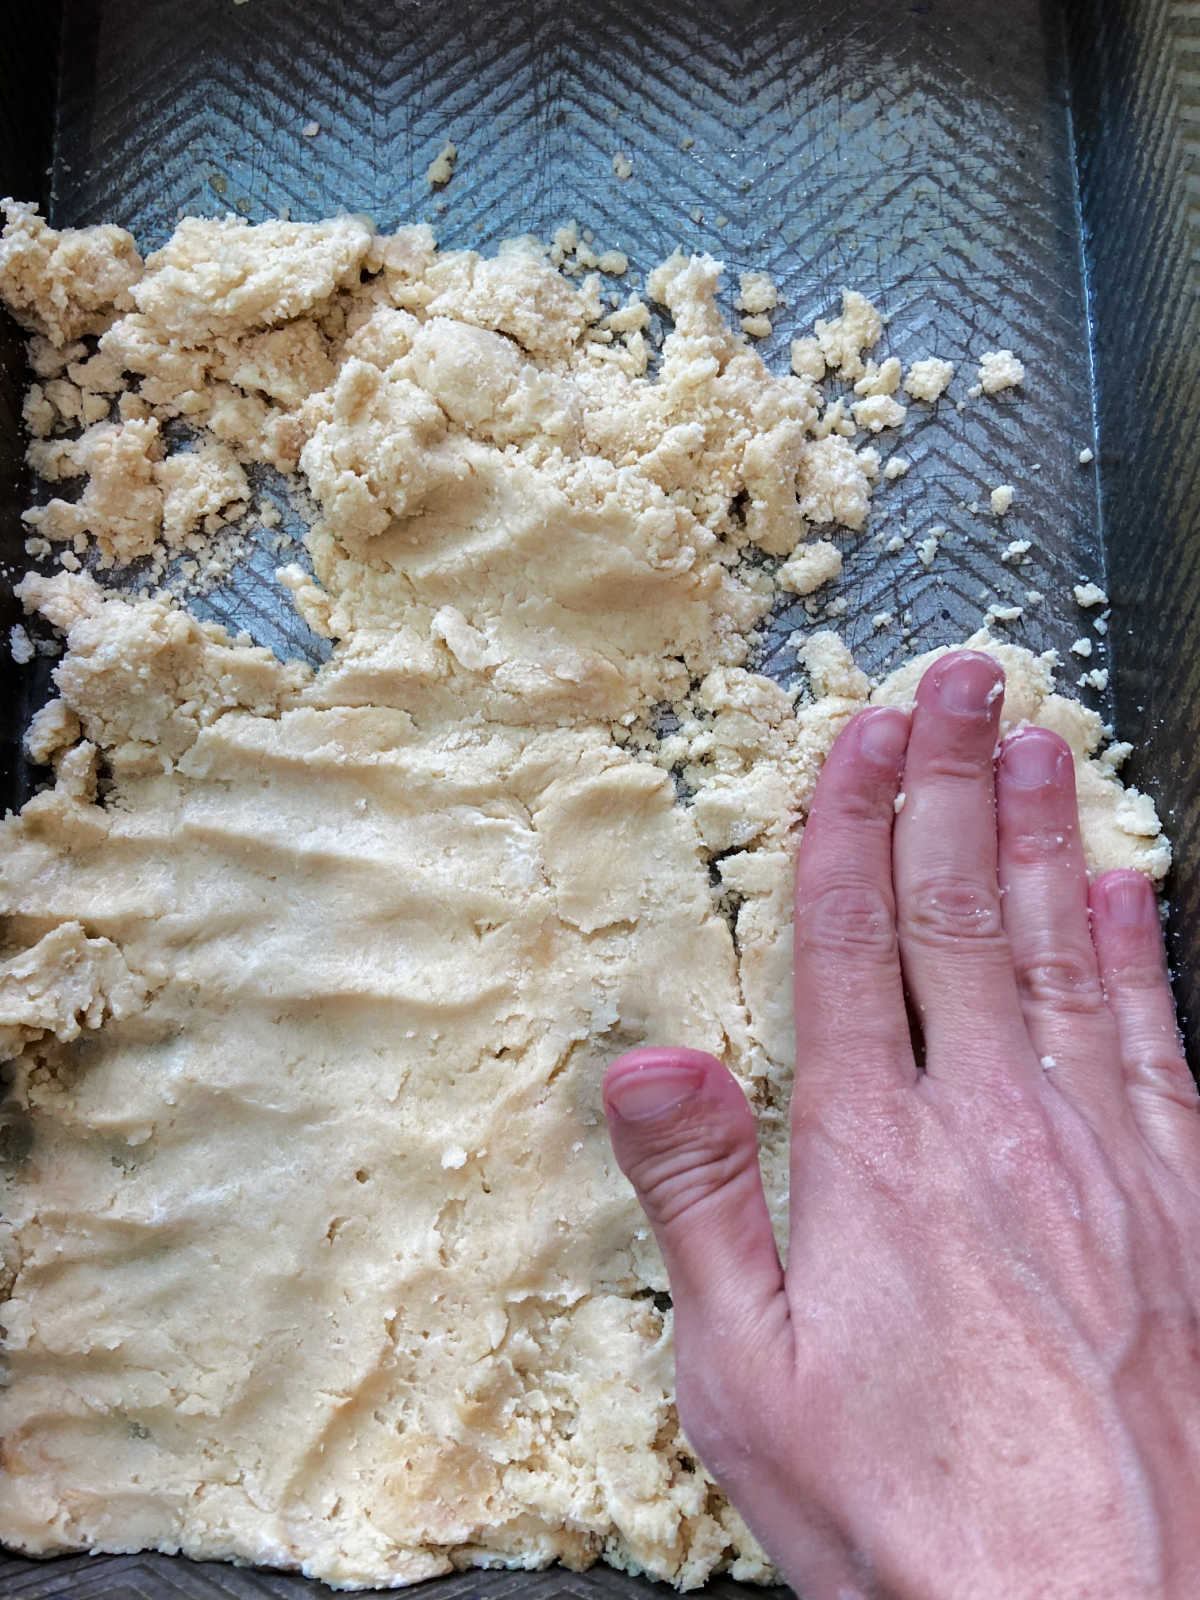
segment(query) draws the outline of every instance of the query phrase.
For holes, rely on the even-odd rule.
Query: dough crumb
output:
[[[1003,390],[1023,384],[1026,375],[1024,366],[1009,348],[985,353],[980,359],[977,378],[978,392],[991,395]]]
[[[1091,656],[1093,652],[1093,645],[1091,640],[1087,636],[1077,638],[1071,645],[1070,649],[1073,653],[1086,658]]]
[[[806,336],[792,341],[790,348],[790,363],[793,374],[818,382],[822,380],[826,373],[826,363],[820,342],[814,337]]]
[[[841,574],[844,559],[838,548],[829,541],[819,540],[800,548],[778,571],[776,580],[781,588],[801,596],[809,594]]]
[[[740,320],[740,325],[743,332],[752,338],[764,338],[770,335],[772,331],[772,323],[768,316],[762,314],[743,316]]]
[[[882,318],[876,308],[858,291],[842,289],[842,311],[839,317],[827,320],[818,319],[814,325],[814,334],[826,366],[837,371],[844,380],[859,379],[865,370],[861,352],[874,346],[882,336]]]
[[[1083,675],[1078,680],[1081,686],[1093,689],[1101,693],[1107,689],[1109,682],[1109,673],[1107,669],[1095,668],[1090,672]]]
[[[990,493],[990,504],[992,512],[998,517],[1004,516],[1011,507],[1015,492],[1013,486],[1008,484],[1002,484],[992,489]]]
[[[850,410],[857,424],[873,433],[901,426],[906,418],[908,410],[887,395],[880,394],[852,403]]]
[[[1074,585],[1073,591],[1076,602],[1081,608],[1090,608],[1108,605],[1108,598],[1106,592],[1099,586],[1091,581]]]
[[[20,666],[26,664],[33,658],[36,653],[33,642],[24,626],[18,623],[11,626],[9,633],[11,659]]]
[[[734,308],[754,316],[774,310],[778,303],[778,296],[775,284],[770,274],[758,271],[747,271],[739,274],[739,286]]]
[[[312,139],[318,136],[321,130],[320,123],[314,120],[306,123],[301,129],[301,136],[307,139]]]
[[[77,1039],[84,1030],[97,1030],[106,1019],[120,1019],[142,1009],[150,986],[130,971],[118,947],[106,938],[88,938],[78,921],[66,921],[47,933],[30,949],[0,961],[0,1056],[11,1060],[26,1044],[50,1035],[65,1042]]]
[[[916,547],[921,564],[927,568],[931,567],[940,546],[940,534],[932,530],[926,537],[917,543]]]
[[[458,150],[454,143],[447,139],[436,157],[431,161],[426,170],[426,182],[432,188],[440,188],[448,184],[453,177],[458,154]]]
[[[901,364],[897,358],[892,357],[879,364],[872,360],[867,361],[863,375],[854,383],[854,391],[857,395],[867,397],[892,395],[899,386],[901,369]]]
[[[892,455],[883,468],[883,476],[885,480],[894,481],[905,476],[911,468],[912,464],[910,459],[900,455]]]
[[[1026,557],[1032,546],[1031,541],[1027,539],[1012,540],[1002,553],[1000,558],[1002,562],[1019,565],[1024,563]]]
[[[107,329],[118,313],[132,309],[132,292],[142,276],[142,261],[131,233],[110,225],[57,231],[47,226],[34,205],[6,199],[2,206],[5,223],[0,239],[0,298],[23,328],[45,337],[53,346],[66,347],[85,336],[98,336]]]
[[[945,392],[954,375],[954,367],[951,362],[932,357],[918,359],[911,364],[905,377],[903,387],[912,399],[933,404]]]
[[[1078,454],[1078,461],[1080,465],[1087,465],[1092,463],[1095,458],[1093,450],[1089,447],[1083,447]]]
[[[611,163],[613,172],[620,182],[631,178],[633,171],[632,161],[626,153],[618,152],[613,154]]]

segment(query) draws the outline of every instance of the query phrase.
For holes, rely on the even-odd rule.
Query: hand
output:
[[[703,1460],[804,1600],[1194,1597],[1200,1586],[1200,1115],[1176,1029],[1153,890],[1136,872],[1108,873],[1089,888],[1078,832],[1071,753],[1052,732],[1029,728],[1012,736],[995,759],[1002,672],[986,655],[945,655],[925,674],[911,721],[898,709],[869,708],[847,724],[821,775],[799,853],[795,930],[797,1065],[792,1107],[791,1219],[786,1271],[776,1251],[757,1165],[753,1117],[736,1082],[715,1058],[680,1048],[635,1050],[609,1067],[604,1094],[615,1151],[654,1228],[674,1295],[678,1401],[683,1427]]]

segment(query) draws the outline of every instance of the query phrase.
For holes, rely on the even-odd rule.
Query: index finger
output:
[[[900,774],[909,732],[908,716],[893,708],[871,708],[851,719],[833,747],[817,784],[799,852],[794,925],[797,1068],[793,1100],[794,1112],[833,1094],[883,1085],[895,1087],[912,1083],[916,1077],[901,976],[892,875],[892,833]]]

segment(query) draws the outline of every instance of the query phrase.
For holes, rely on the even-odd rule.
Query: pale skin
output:
[[[796,887],[797,1068],[792,1102],[791,1227],[785,1271],[767,1218],[751,1113],[740,1087],[716,1058],[678,1046],[636,1050],[611,1064],[604,1091],[614,1149],[653,1226],[674,1295],[678,1406],[687,1437],[794,1587],[808,1600],[1178,1600],[1200,1593],[1200,1114],[1176,1027],[1154,891],[1136,872],[1111,872],[1090,884],[1080,844],[1070,751],[1052,732],[1026,728],[997,747],[1002,673],[990,657],[959,651],[926,672],[913,713],[871,708],[849,722],[826,763],[800,847]],[[919,1062],[905,998],[920,1033]]]

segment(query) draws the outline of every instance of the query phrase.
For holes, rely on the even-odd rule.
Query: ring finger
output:
[[[1009,937],[1019,996],[1033,1046],[1051,1081],[1084,1107],[1123,1108],[1116,1029],[1104,996],[1089,924],[1087,871],[1080,839],[1072,754],[1066,743],[1049,729],[1028,728],[1006,741],[997,764],[996,783],[999,868],[1004,924]]]

